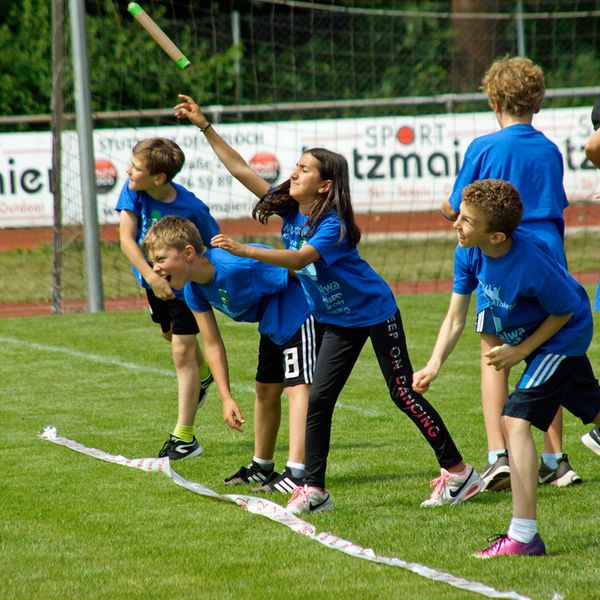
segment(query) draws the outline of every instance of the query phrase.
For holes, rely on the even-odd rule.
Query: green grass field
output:
[[[457,599],[477,596],[398,568],[373,564],[326,548],[284,527],[227,503],[208,499],[179,488],[166,477],[108,464],[36,438],[46,424],[57,426],[59,434],[113,454],[135,457],[155,456],[176,420],[176,388],[168,344],[161,340],[145,311],[94,315],[82,314],[0,320],[0,341],[3,377],[0,385],[2,472],[0,483],[0,598],[266,598]],[[336,511],[307,517],[320,531],[328,531],[385,556],[412,561],[502,590],[513,590],[536,599],[550,599],[554,591],[576,600],[598,598],[600,459],[582,445],[578,437],[588,429],[569,414],[565,419],[565,449],[585,484],[571,489],[542,488],[539,493],[539,525],[550,555],[544,558],[508,558],[481,562],[468,557],[487,543],[487,536],[505,531],[511,514],[510,493],[487,493],[454,508],[422,509],[418,505],[429,493],[428,481],[438,473],[434,456],[410,422],[390,402],[369,346],[365,349],[336,409],[327,482],[336,504]],[[248,421],[244,435],[225,428],[214,389],[197,419],[196,432],[205,450],[201,457],[175,465],[183,476],[224,494],[233,492],[221,481],[252,457],[252,413],[257,334],[253,326],[220,320],[229,351],[234,391]],[[466,459],[481,468],[487,459],[479,398],[477,337],[467,332],[428,396],[440,410]],[[445,294],[400,297],[413,363],[420,367],[428,356],[446,307]],[[276,458],[280,468],[286,459],[287,427],[282,427]],[[600,344],[595,341],[589,354],[598,366]],[[286,499],[274,494],[270,498],[284,504]]]

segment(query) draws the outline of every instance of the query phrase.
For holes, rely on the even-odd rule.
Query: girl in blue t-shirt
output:
[[[305,485],[296,489],[287,506],[294,513],[318,512],[333,509],[333,502],[325,487],[325,475],[334,407],[366,341],[370,338],[392,400],[417,426],[434,451],[441,468],[441,476],[432,482],[435,488],[430,498],[422,502],[424,506],[458,503],[471,497],[482,489],[483,481],[471,466],[465,465],[441,417],[426,399],[412,389],[412,368],[408,354],[401,318],[391,289],[359,254],[357,248],[361,233],[355,222],[350,196],[348,164],[344,156],[325,149],[315,147],[303,154],[288,180],[273,189],[219,136],[190,97],[182,96],[185,101],[177,106],[178,116],[188,118],[201,129],[221,161],[234,176],[260,199],[253,211],[253,217],[264,223],[274,214],[283,218],[282,235],[286,249],[278,250],[241,244],[224,235],[216,235],[210,243],[236,255],[252,258],[296,271],[316,320],[324,325],[323,341],[319,351],[308,405],[305,453],[306,466]]]

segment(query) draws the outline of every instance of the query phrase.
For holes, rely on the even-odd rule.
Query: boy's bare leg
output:
[[[281,395],[283,391],[283,385],[278,383],[266,383],[256,382],[256,395],[254,411],[255,457],[262,459],[268,460],[274,457],[275,446],[281,418]]]
[[[178,335],[174,334],[171,341],[172,347],[172,354],[178,382],[178,425],[187,426],[193,426],[198,406],[198,401],[200,390],[200,379],[198,359],[200,352],[196,335]]]
[[[530,428],[531,424],[523,419],[511,417],[502,417],[506,428],[510,455],[511,471],[511,479],[513,510],[513,518],[536,520],[536,499],[538,475],[537,455],[533,436]]]
[[[558,410],[547,432],[544,433],[543,440],[543,449],[544,453],[553,454],[557,454],[562,453],[563,423],[563,409],[561,405]]]
[[[308,401],[310,390],[310,386],[306,384],[299,385],[286,388],[289,404],[289,413],[288,418],[289,426],[289,443],[288,460],[295,463],[304,464],[306,420]]]
[[[503,369],[498,371],[492,366],[487,365],[484,355],[494,347],[504,343],[494,335],[482,333],[481,338],[481,386],[482,408],[489,452],[506,448],[506,441],[502,423],[502,410],[509,394],[508,385],[509,370]]]

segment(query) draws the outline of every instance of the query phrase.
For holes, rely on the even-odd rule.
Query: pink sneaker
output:
[[[329,493],[324,489],[312,486],[305,485],[296,487],[287,505],[288,510],[295,514],[306,514],[333,510],[333,502]]]
[[[529,543],[523,543],[513,539],[506,534],[492,537],[489,541],[495,541],[492,545],[487,548],[472,555],[475,558],[487,559],[503,555],[541,556],[546,555],[545,545],[538,532]]]

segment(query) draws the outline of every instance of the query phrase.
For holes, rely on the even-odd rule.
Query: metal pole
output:
[[[62,313],[61,288],[62,262],[62,156],[62,119],[64,110],[63,95],[63,80],[65,52],[64,21],[64,0],[53,0],[52,11],[52,35],[53,39],[52,48],[53,76],[52,103],[52,178],[53,200],[53,258],[52,281],[52,313]]]
[[[241,34],[240,15],[239,11],[235,10],[231,13],[232,40],[234,45],[238,47],[241,42]],[[236,103],[240,105],[241,99],[241,71],[240,58],[238,54],[235,55],[234,62],[235,91]],[[238,120],[242,121],[242,116],[240,112],[238,115]]]
[[[79,145],[80,163],[80,172],[83,206],[84,234],[84,244],[86,261],[88,308],[91,313],[104,311],[104,305],[101,270],[100,251],[94,155],[91,110],[91,101],[88,76],[87,43],[85,25],[84,0],[69,0],[70,14],[76,109],[76,119]]]
[[[526,56],[526,47],[525,34],[523,14],[523,0],[517,0],[515,18],[516,22],[517,42],[517,51],[519,56]]]

